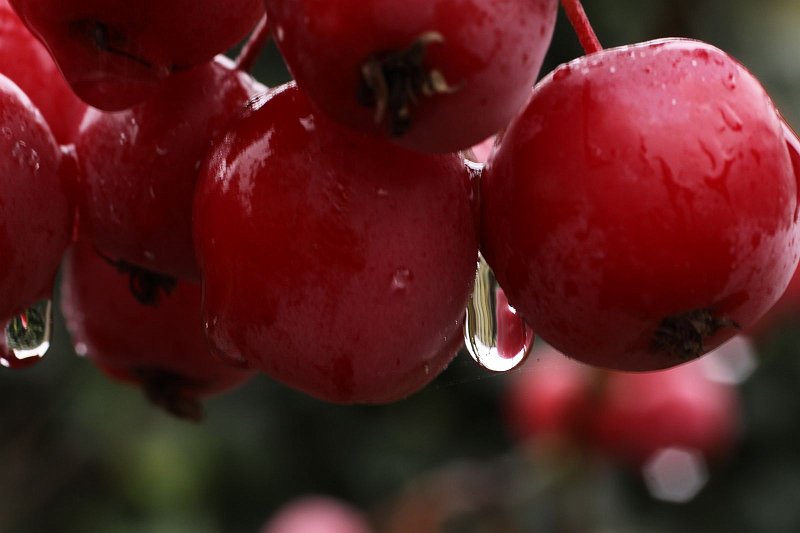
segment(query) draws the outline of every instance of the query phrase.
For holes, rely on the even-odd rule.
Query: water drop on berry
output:
[[[34,172],[38,172],[40,165],[39,155],[36,150],[28,146],[26,142],[21,140],[16,142],[12,150],[11,154],[20,165],[28,165]]]
[[[466,348],[474,360],[483,367],[489,370],[498,372],[509,371],[522,364],[530,353],[534,338],[533,331],[508,303],[504,292],[497,282],[491,269],[480,255],[479,260],[474,292],[468,304],[464,331]]]
[[[35,304],[20,314],[12,318],[5,327],[4,345],[7,349],[6,353],[0,354],[0,365],[9,368],[16,368],[25,367],[35,363],[44,356],[49,349],[52,335],[53,324],[52,301],[44,300]]]
[[[723,84],[727,89],[732,91],[736,89],[737,83],[736,76],[734,72],[729,72],[723,82]]]
[[[402,292],[408,289],[409,285],[414,280],[413,273],[409,269],[405,268],[401,268],[396,271],[392,279],[392,283],[391,284],[393,292]]]
[[[564,79],[568,77],[571,73],[571,68],[568,64],[564,64],[556,69],[553,74],[554,81],[559,81]]]
[[[743,123],[741,119],[735,111],[727,103],[723,103],[719,110],[720,110],[721,115],[724,122],[732,131],[741,131],[743,128]]]

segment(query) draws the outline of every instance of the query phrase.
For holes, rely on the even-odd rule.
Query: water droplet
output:
[[[405,268],[401,268],[396,271],[392,279],[391,285],[393,292],[403,292],[407,289],[414,278],[413,273],[409,269]]]
[[[13,133],[11,129],[5,126],[3,126],[0,130],[3,136],[7,138],[11,138],[13,135]]]
[[[118,138],[118,142],[120,146],[124,146],[128,141],[128,137],[126,133],[125,132],[121,132]]]
[[[22,313],[12,318],[5,328],[5,344],[9,353],[0,356],[0,365],[7,367],[18,367],[27,366],[37,361],[45,355],[49,348],[52,335],[53,324],[52,301],[45,300],[35,304]]]
[[[309,132],[313,132],[316,128],[313,114],[305,117],[299,119],[300,123],[305,130]]]
[[[701,59],[706,62],[708,62],[710,58],[709,53],[707,50],[701,48],[693,51],[693,55]]]
[[[743,130],[743,123],[741,119],[731,106],[727,103],[723,103],[720,107],[719,110],[725,124],[732,130],[737,132]]]
[[[386,197],[389,195],[389,191],[387,189],[383,188],[377,188],[376,191],[377,196],[382,197]]]
[[[533,343],[534,335],[532,330],[508,303],[504,292],[497,282],[490,268],[480,255],[479,260],[474,292],[468,304],[464,331],[466,347],[473,359],[480,365],[489,370],[500,372],[511,370],[522,364],[530,353]]]
[[[729,72],[725,78],[722,82],[727,89],[732,91],[736,89],[737,83],[736,76],[734,72]]]
[[[168,154],[168,150],[167,149],[160,146],[156,145],[155,150],[158,156],[164,156]]]
[[[553,80],[558,81],[562,80],[566,78],[571,74],[572,70],[569,65],[562,65],[555,70],[553,74]]]
[[[18,163],[19,164],[29,166],[34,172],[38,172],[40,165],[40,161],[39,156],[35,149],[31,148],[25,142],[20,140],[15,143],[11,153]]]

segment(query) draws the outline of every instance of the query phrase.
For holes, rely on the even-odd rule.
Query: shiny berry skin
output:
[[[318,108],[340,123],[364,132],[389,136],[404,146],[427,152],[448,152],[467,148],[502,129],[518,111],[530,94],[551,39],[557,10],[557,0],[415,0],[410,2],[401,0],[265,0],[273,36],[296,81]],[[379,112],[382,86],[391,94],[401,95],[398,101],[389,97],[385,111]],[[387,68],[377,68],[381,62],[395,62],[389,75]]]
[[[798,261],[798,186],[782,124],[770,99],[753,76],[727,54],[705,43],[671,39],[606,50],[560,67],[539,84],[524,112],[511,124],[485,170],[481,186],[481,248],[513,306],[543,339],[569,356],[598,366],[628,370],[650,370],[674,366],[708,351],[758,319],[779,298]]]
[[[362,513],[358,510],[345,503],[333,498],[325,496],[306,496],[292,501],[280,508],[272,518],[261,528],[261,533],[370,533],[371,529]]]
[[[71,239],[74,210],[67,192],[67,179],[63,173],[61,152],[44,118],[19,88],[7,78],[0,74],[0,258],[0,324],[37,302],[50,298],[55,276],[63,254]]]
[[[633,466],[640,466],[659,451],[669,448],[687,449],[701,454],[708,460],[720,460],[730,453],[737,440],[740,428],[740,409],[738,391],[732,386],[711,381],[704,375],[702,363],[694,362],[683,366],[665,371],[648,373],[629,373],[609,372],[603,383],[602,392],[597,396],[591,426],[588,431],[592,446],[606,455]]]
[[[195,283],[179,282],[169,294],[162,294],[154,305],[142,305],[130,291],[128,275],[118,270],[95,252],[90,244],[80,240],[69,252],[64,264],[61,292],[61,307],[77,353],[85,355],[107,375],[117,380],[140,385],[152,401],[179,416],[195,418],[199,415],[198,401],[203,397],[230,389],[244,382],[252,373],[229,365],[213,357],[206,343],[200,317],[201,287]]]
[[[110,113],[92,109],[85,116],[76,143],[81,171],[77,191],[80,214],[80,233],[107,257],[176,277],[199,280],[191,233],[192,197],[201,162],[214,143],[245,111],[250,97],[267,90],[245,73],[235,70],[227,59],[221,57],[188,72],[175,75],[163,83],[148,101],[125,111]]]
[[[34,103],[45,117],[56,139],[61,143],[72,142],[81,118],[86,109],[86,104],[76,97],[63,78],[47,50],[30,32],[19,19],[6,0],[0,0],[0,72],[18,85]]]
[[[219,354],[251,364],[282,382],[321,399],[341,403],[383,403],[403,398],[428,383],[448,364],[461,344],[463,316],[474,278],[477,259],[477,240],[471,208],[471,186],[464,162],[456,155],[434,156],[415,153],[339,127],[313,111],[306,97],[292,84],[272,92],[260,109],[237,124],[211,157],[195,196],[194,233],[204,286],[204,319],[209,339]]]
[[[121,110],[141,102],[150,96],[160,82],[172,73],[190,68],[210,60],[217,54],[225,51],[245,36],[263,14],[263,0],[206,0],[199,2],[192,0],[145,0],[134,2],[119,0],[10,0],[11,4],[29,28],[45,43],[76,94],[92,106],[106,110]]]
[[[759,319],[746,333],[757,339],[761,339],[785,327],[791,327],[793,322],[800,318],[800,273],[796,269],[790,282],[779,299],[764,316]],[[796,174],[800,176],[800,140],[791,128],[784,122],[784,132]]]

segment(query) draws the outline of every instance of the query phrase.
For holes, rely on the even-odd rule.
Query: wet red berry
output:
[[[172,276],[199,280],[191,232],[192,197],[201,162],[214,144],[245,111],[250,97],[267,90],[245,73],[235,70],[229,61],[221,57],[210,63],[172,77],[160,86],[148,101],[125,111],[112,113],[91,109],[84,118],[76,143],[81,171],[77,191],[80,214],[80,233],[107,257]]]
[[[435,156],[419,154],[343,129],[314,112],[305,96],[292,84],[272,93],[260,109],[237,124],[213,154],[198,187],[195,203],[194,233],[204,285],[204,318],[209,339],[220,354],[251,364],[284,383],[326,400],[345,403],[373,403],[397,400],[426,385],[448,364],[461,344],[462,319],[475,274],[477,247],[470,201],[471,191],[467,169],[457,155]]]
[[[45,117],[54,135],[59,142],[67,143],[73,140],[86,106],[71,90],[59,71],[47,50],[24,25],[14,12],[6,0],[0,0],[0,72],[17,84],[35,104]]]
[[[50,298],[54,279],[64,251],[70,242],[72,229],[73,209],[67,193],[67,181],[63,175],[61,153],[51,132],[40,113],[16,85],[0,74],[0,194],[0,303],[0,325],[36,302]]]
[[[262,0],[206,0],[199,2],[192,0],[148,0],[133,2],[117,0],[9,0],[22,19],[46,44],[74,91],[91,106],[107,110],[120,110],[141,102],[150,96],[161,81],[174,72],[185,70],[207,61],[237,43],[256,24],[264,9]]]
[[[188,282],[178,282],[170,292],[160,295],[152,305],[144,305],[131,293],[129,275],[117,269],[96,253],[87,242],[79,242],[73,247],[64,263],[61,306],[76,352],[89,358],[104,372],[115,379],[140,385],[153,402],[179,416],[197,418],[201,413],[199,400],[208,395],[228,390],[244,382],[252,373],[231,366],[213,357],[206,343],[200,316],[201,290],[199,285]]]
[[[395,0],[350,0],[333,2],[314,0],[267,0],[266,4],[273,35],[296,81],[318,108],[340,123],[371,134],[391,137],[404,146],[424,151],[447,152],[467,148],[502,129],[529,96],[552,36],[557,8],[557,0],[496,0],[488,3],[471,0],[430,0],[422,2]]]

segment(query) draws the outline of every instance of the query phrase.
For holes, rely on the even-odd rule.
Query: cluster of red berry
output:
[[[489,290],[490,328],[509,326],[523,353],[532,343],[523,321],[568,356],[606,367],[630,370],[663,369],[699,356],[755,322],[780,297],[798,261],[800,144],[756,79],[726,53],[698,41],[668,39],[601,51],[578,0],[561,0],[588,54],[546,76],[532,91],[556,23],[557,0],[433,0],[428,2],[277,0],[132,2],[85,0],[13,0],[0,2],[0,146],[0,323],[6,323],[0,346],[5,367],[31,361],[47,349],[52,281],[69,244],[63,287],[64,312],[76,346],[111,375],[141,383],[152,399],[179,414],[195,416],[197,397],[242,382],[254,368],[311,395],[334,402],[388,402],[407,396],[436,377],[458,351],[480,249],[513,308]],[[245,72],[252,46],[234,63],[215,56],[256,28],[251,45],[270,32],[297,81],[268,91]],[[500,132],[484,169],[458,153]],[[488,321],[474,299],[466,318]],[[521,352],[501,346],[510,335],[495,331],[501,355]]]
[[[674,449],[688,450],[700,454],[711,463],[723,459],[733,448],[741,427],[738,389],[730,383],[712,380],[705,366],[699,361],[666,372],[632,373],[605,371],[569,360],[549,346],[539,352],[531,372],[523,372],[516,376],[507,392],[508,423],[514,436],[524,441],[531,441],[544,451],[559,453],[571,449],[599,451],[625,464],[638,467],[665,450]]]

